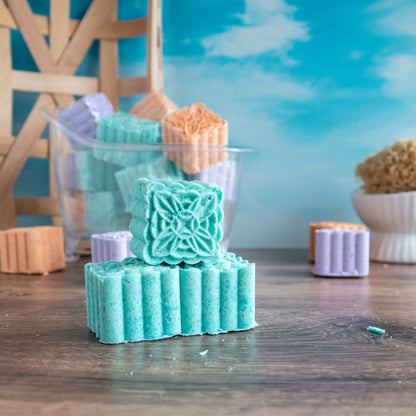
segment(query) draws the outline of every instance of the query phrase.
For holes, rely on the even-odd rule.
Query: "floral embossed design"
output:
[[[149,230],[153,240],[151,243],[150,252],[153,257],[165,258],[169,257],[178,258],[191,258],[197,255],[205,257],[212,255],[220,237],[217,228],[218,217],[217,212],[218,205],[217,196],[212,192],[200,194],[194,191],[186,191],[176,195],[167,191],[154,193],[152,198],[153,204],[153,211]]]

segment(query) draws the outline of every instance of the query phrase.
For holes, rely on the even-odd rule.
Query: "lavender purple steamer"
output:
[[[315,231],[315,267],[312,271],[313,274],[318,276],[339,277],[359,277],[369,275],[369,232],[361,230],[348,230],[322,229]]]
[[[235,161],[226,160],[217,163],[213,166],[203,170],[195,174],[188,174],[187,177],[188,180],[195,180],[199,181],[206,182],[217,185],[223,190],[224,198],[226,200],[234,200],[233,196],[235,191],[236,177],[236,170],[237,166]]]
[[[94,263],[112,261],[121,261],[128,257],[134,257],[134,255],[131,251],[129,246],[132,235],[129,231],[118,231],[114,232],[109,232],[101,234],[95,234],[91,235],[92,262]]]
[[[95,140],[96,135],[98,120],[111,115],[114,114],[114,109],[104,93],[98,93],[87,95],[71,104],[70,106],[60,111],[58,115],[69,127],[78,133],[83,134]],[[77,150],[86,148],[74,138],[72,137],[71,133],[67,131],[64,134],[73,148]]]
[[[73,190],[77,189],[77,172],[76,157],[76,153],[72,152],[74,153],[70,153],[66,154],[65,176],[65,189],[69,190]]]

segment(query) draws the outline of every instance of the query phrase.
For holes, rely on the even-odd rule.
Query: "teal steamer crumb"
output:
[[[369,326],[367,328],[368,333],[369,332],[378,334],[383,335],[385,334],[385,330],[377,327]]]
[[[165,265],[151,266],[136,258],[128,258],[121,262],[90,263],[85,266],[86,300],[88,326],[96,335],[100,342],[111,344],[149,340],[155,340],[180,335],[216,334],[232,331],[248,330],[257,325],[255,321],[255,265],[228,252],[217,260],[210,262],[202,262],[195,265]]]

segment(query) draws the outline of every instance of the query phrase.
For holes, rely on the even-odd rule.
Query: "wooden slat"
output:
[[[6,0],[8,5],[28,48],[37,66],[41,72],[52,73],[60,73],[51,55],[48,46],[37,25],[29,5],[26,0]],[[54,94],[53,97],[57,105],[64,107],[68,106],[72,101],[71,97],[59,94]]]
[[[50,52],[53,59],[56,63],[63,53],[68,42],[69,38],[70,0],[50,0],[50,34],[49,38]],[[52,146],[48,145],[49,155],[49,182],[50,198],[57,199],[58,197],[55,180],[53,153]],[[54,226],[62,225],[62,220],[59,214],[51,217]],[[67,84],[62,82],[58,85],[65,85]],[[76,94],[73,87],[72,94]]]
[[[2,178],[2,182],[0,182],[0,200],[4,197],[7,191],[6,186],[2,183],[14,183],[30,152],[32,145],[40,135],[46,124],[46,120],[38,112],[40,107],[55,105],[50,95],[42,93],[36,102],[11,148],[10,151],[0,167],[0,174]],[[94,30],[99,27],[106,17],[102,10],[109,12],[108,5],[114,2],[114,0],[95,0],[92,4],[70,43],[66,48],[58,64],[60,72],[67,74],[71,74],[75,72],[86,51],[93,40]],[[19,7],[15,11],[19,14]],[[81,45],[83,49],[78,49]]]
[[[50,53],[55,63],[60,58],[68,42],[69,36],[69,26],[70,0],[50,0],[50,17],[49,21],[50,25]]]
[[[111,39],[100,40],[99,63],[100,61],[100,91],[106,94],[107,97],[112,104],[115,110],[117,110],[118,104],[118,83],[117,79],[118,75],[118,41]],[[117,10],[117,4],[115,3],[111,12],[110,17],[115,20],[118,18]]]
[[[11,79],[11,46],[10,33],[9,29],[4,28],[0,28],[0,135],[10,136],[12,127],[12,98]],[[13,183],[4,182],[4,178],[0,176],[5,190],[1,199],[0,210],[0,229],[12,228],[17,225],[15,206],[13,191]],[[0,167],[5,163],[5,157],[0,162]]]
[[[161,19],[161,0],[148,0],[147,32],[147,66],[148,90],[154,89],[160,92],[163,92],[163,79],[162,56],[162,52],[161,48],[162,44]]]
[[[17,215],[38,215],[59,216],[60,214],[58,198],[40,197],[15,197],[16,205],[16,209]]]
[[[40,158],[48,158],[48,139],[38,139],[33,145],[29,153],[29,157]],[[10,136],[0,136],[0,155],[6,155],[11,147],[15,138]]]
[[[110,21],[104,22],[97,31],[94,37],[97,39],[114,39],[131,38],[147,34],[146,33],[146,17],[141,18],[121,21]],[[19,29],[11,14],[8,8],[4,7],[3,8],[0,3],[0,27],[11,29]],[[40,30],[43,35],[50,35],[50,18],[39,15],[35,15],[36,22]],[[80,20],[72,19],[69,22],[69,33],[71,37],[75,32],[80,23]]]
[[[11,47],[10,32],[8,29],[0,28],[0,75],[0,109],[1,107],[0,116],[0,135],[11,135],[12,121],[12,104],[13,96],[12,98],[11,73]]]
[[[98,30],[96,36],[97,39],[115,39],[132,38],[144,35],[146,34],[146,17],[136,19],[121,21],[109,21],[104,23]]]
[[[130,78],[122,78],[118,79],[118,90],[119,96],[126,96],[140,94],[150,91],[148,89],[148,77],[132,77]]]
[[[81,22],[70,43],[63,53],[58,63],[59,72],[65,74],[73,74],[78,67],[82,57],[84,57],[89,48],[97,30],[108,17],[116,4],[116,0],[94,0]]]
[[[47,120],[40,115],[39,112],[40,107],[47,106],[53,106],[54,103],[50,95],[46,94],[42,94],[36,102],[29,115],[26,119],[18,135],[14,141],[3,163],[0,167],[0,176],[2,179],[0,182],[0,199],[1,201],[7,191],[6,185],[14,182],[18,175],[31,151],[32,147],[41,134],[47,124]]]
[[[98,78],[90,77],[55,74],[49,74],[26,71],[13,70],[11,84],[13,89],[18,90],[36,92],[40,92],[81,95],[91,94],[98,92]]]
[[[15,227],[17,226],[16,212],[14,195],[13,194],[13,186],[8,186],[4,192],[4,196],[0,200],[0,230],[3,230]]]

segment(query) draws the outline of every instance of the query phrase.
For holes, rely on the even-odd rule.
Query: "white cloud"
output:
[[[408,54],[397,54],[386,57],[377,70],[380,76],[384,79],[383,90],[386,95],[397,98],[416,98],[416,55]]]
[[[362,51],[356,50],[352,50],[350,53],[350,59],[354,61],[360,60],[364,55],[364,52]]]
[[[307,247],[307,221],[329,217],[341,220],[355,220],[348,193],[354,186],[353,168],[343,168],[346,157],[343,149],[330,143],[318,145],[315,140],[303,140],[301,145],[295,131],[290,138],[280,120],[279,111],[285,110],[287,99],[292,99],[295,94],[298,99],[307,100],[314,92],[309,86],[293,81],[286,86],[276,82],[280,75],[265,73],[259,65],[231,63],[221,66],[207,59],[196,65],[191,60],[167,58],[165,62],[166,94],[180,105],[188,105],[199,100],[229,121],[230,141],[233,145],[254,147],[259,151],[258,155],[247,158],[244,162],[243,179],[233,231],[232,247]],[[328,197],[323,204],[319,197],[323,193]],[[327,173],[343,171],[347,173],[332,175]]]
[[[369,6],[366,11],[373,12],[378,12],[388,10],[394,8],[403,4],[406,0],[380,0],[382,1],[377,1]]]
[[[309,40],[308,28],[305,22],[295,20],[293,16],[297,9],[293,6],[288,5],[282,0],[265,0],[260,2],[256,0],[246,0],[245,13],[236,15],[240,20],[242,24],[229,27],[225,32],[209,36],[202,40],[202,44],[207,50],[208,55],[215,56],[225,56],[231,58],[244,58],[270,52],[276,53],[282,57],[284,63],[288,65],[293,65],[297,62],[286,57],[287,52],[292,49],[295,41],[305,41]]]
[[[378,21],[378,26],[387,34],[395,34],[411,36],[416,36],[416,26],[415,22],[416,10],[416,4],[408,4],[397,8],[389,13]]]
[[[216,97],[221,96],[224,101],[233,102],[237,100],[250,103],[268,100],[283,101],[293,101],[297,102],[309,100],[314,96],[314,89],[309,83],[296,81],[288,74],[281,72],[266,72],[257,64],[246,62],[232,62],[219,66],[212,62],[206,60],[197,64],[193,64],[189,60],[182,58],[165,58],[165,62],[174,73],[171,81],[165,83],[173,88],[173,93],[186,98],[186,102],[180,103],[187,106],[202,96],[216,101]]]

